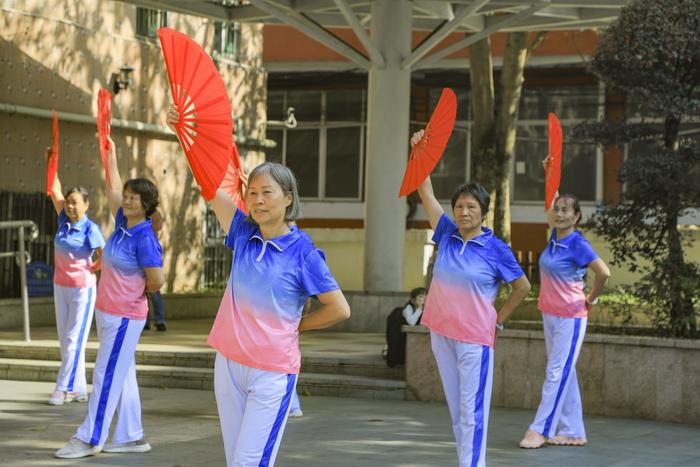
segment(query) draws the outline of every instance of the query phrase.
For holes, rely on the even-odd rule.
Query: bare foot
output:
[[[528,449],[536,449],[541,447],[546,443],[546,438],[542,435],[532,430],[528,430],[525,434],[519,445],[521,448]]]
[[[547,440],[547,444],[559,446],[585,446],[587,443],[587,439],[585,438],[568,437],[566,436],[558,435],[553,438]]]

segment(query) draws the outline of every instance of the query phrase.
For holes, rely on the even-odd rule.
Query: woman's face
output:
[[[558,230],[565,230],[573,228],[579,219],[580,214],[576,213],[574,209],[573,202],[567,198],[559,198],[554,204],[549,213],[551,225]]]
[[[140,194],[134,192],[128,187],[123,191],[123,196],[122,207],[125,217],[130,218],[146,218],[146,213],[144,207],[142,203]]]
[[[259,225],[273,225],[279,223],[284,223],[286,209],[292,202],[292,195],[284,193],[281,187],[269,173],[261,173],[253,179],[248,181],[248,187],[246,195],[246,203],[250,214],[253,219]]]
[[[426,299],[426,295],[424,294],[420,294],[410,300],[414,307],[418,308],[422,308],[424,306]]]
[[[66,214],[71,222],[74,223],[80,220],[84,215],[87,211],[89,207],[89,203],[85,201],[81,193],[77,192],[73,192],[65,199],[64,208]]]
[[[453,209],[453,214],[458,227],[460,231],[466,231],[475,229],[481,226],[483,218],[481,206],[476,198],[470,194],[462,194],[457,200]]]

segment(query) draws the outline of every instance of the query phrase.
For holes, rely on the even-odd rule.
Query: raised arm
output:
[[[418,188],[418,192],[421,200],[422,205],[428,217],[429,222],[432,229],[435,230],[441,217],[445,213],[439,202],[435,197],[430,176],[428,176]],[[420,130],[411,136],[411,147],[418,143],[423,135],[424,130]]]
[[[51,199],[57,214],[61,215],[60,214],[64,207],[65,201],[64,197],[62,193],[62,186],[59,179],[58,172],[54,179],[54,181],[51,190]],[[45,153],[45,159],[48,163],[51,157],[53,157],[53,151],[51,147],[47,147]]]
[[[116,217],[117,210],[122,206],[122,200],[123,196],[122,189],[122,184],[118,168],[116,156],[116,150],[114,142],[111,138],[108,137],[109,145],[107,155],[107,159],[110,182],[107,187],[108,191],[108,202],[111,214]]]
[[[340,289],[326,293],[320,294],[317,297],[322,306],[316,311],[302,316],[299,326],[299,331],[306,331],[327,328],[338,322],[350,318],[350,307]]]

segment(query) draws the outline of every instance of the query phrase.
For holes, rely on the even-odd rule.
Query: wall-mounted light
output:
[[[134,70],[134,68],[124,65],[119,69],[119,73],[114,75],[113,93],[114,95],[118,94],[121,90],[126,90],[133,84],[133,80],[131,76]]]

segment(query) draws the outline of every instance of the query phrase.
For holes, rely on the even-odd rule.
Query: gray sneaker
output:
[[[135,441],[127,443],[118,444],[110,443],[104,447],[103,452],[110,453],[145,453],[151,451],[151,445],[147,442],[145,438]]]
[[[65,459],[73,459],[97,455],[102,450],[100,446],[91,445],[86,443],[74,436],[73,436],[65,446],[55,452],[55,457]]]

